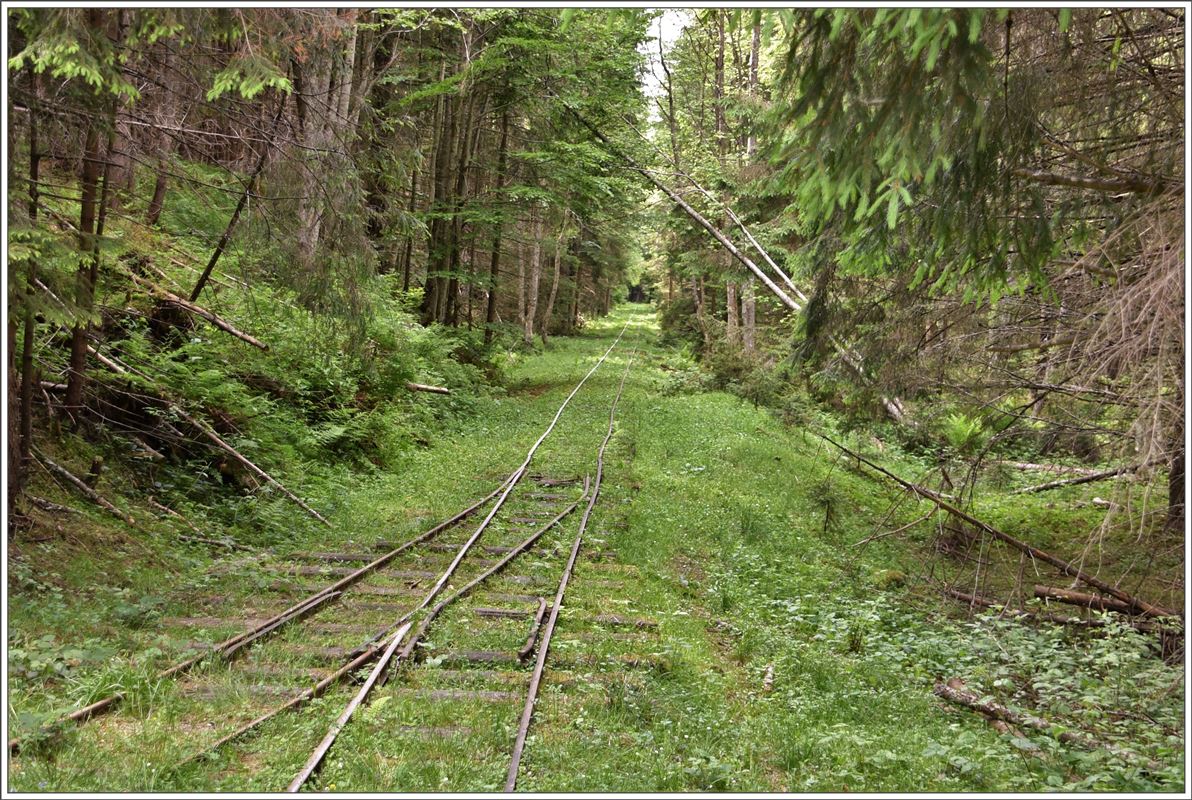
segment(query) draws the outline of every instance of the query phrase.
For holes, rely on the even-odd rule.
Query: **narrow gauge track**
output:
[[[613,434],[616,411],[632,361],[631,355],[612,402],[607,429],[596,455],[595,481],[584,480],[582,497],[568,506],[568,513],[586,501],[573,543],[566,549],[567,539],[558,528],[539,557],[537,579],[546,579],[545,571],[562,563],[561,574],[554,586],[540,582],[533,588],[538,597],[524,597],[522,607],[482,607],[472,600],[472,592],[510,562],[544,539],[545,529],[530,535],[507,556],[445,598],[414,629],[404,618],[397,621],[384,653],[360,688],[289,785],[286,791],[299,792],[312,778],[352,716],[387,675],[391,662],[405,667],[397,684],[409,684],[411,677],[419,686],[402,685],[390,691],[389,698],[414,695],[433,716],[434,706],[462,700],[497,704],[496,719],[501,718],[501,705],[525,697],[505,789],[513,791],[548,652],[551,637],[591,514],[599,496],[605,452]],[[449,657],[452,661],[514,667],[502,673],[491,669],[470,677],[465,669],[457,671],[460,677],[505,679],[506,688],[495,690],[427,687],[437,678],[456,677],[456,671],[446,676],[440,666]],[[446,641],[452,649],[431,658],[430,665],[420,669],[412,663],[437,616],[458,600],[462,602],[451,611],[463,615],[464,625],[457,624],[440,642]],[[511,690],[521,680],[520,672],[536,649],[538,658],[522,693]],[[469,617],[512,622],[487,628],[469,622]],[[452,733],[450,727],[415,726],[441,735]],[[523,634],[516,622],[529,619],[529,631]],[[538,494],[543,500],[562,499],[562,495]],[[546,595],[555,588],[549,606]],[[399,791],[410,787],[385,787]]]
[[[215,643],[195,642],[189,648],[194,652],[157,675],[177,681],[179,691],[192,707],[179,713],[194,740],[233,723],[233,729],[205,745],[171,770],[192,762],[252,730],[279,713],[299,707],[342,681],[354,679],[357,671],[395,646],[421,613],[422,623],[400,655],[408,661],[432,620],[465,593],[443,591],[463,584],[471,601],[486,604],[470,609],[476,619],[516,619],[520,610],[499,607],[522,603],[534,605],[532,632],[513,653],[528,657],[547,607],[544,597],[551,590],[538,562],[518,575],[498,574],[562,522],[589,494],[588,480],[570,477],[527,476],[536,450],[550,434],[570,402],[621,341],[624,329],[567,397],[524,460],[493,492],[449,519],[399,546],[378,542],[374,552],[315,552],[296,554],[266,582],[264,596],[275,596],[282,609],[266,614],[258,605],[255,618],[191,617],[165,621],[174,628],[229,636]],[[117,692],[70,713],[63,720],[80,723],[116,709],[125,696]],[[463,660],[504,660],[492,649],[460,651]],[[462,523],[488,509],[482,521],[470,536]],[[10,752],[19,752],[20,741],[9,740]],[[278,707],[277,698],[289,698]]]

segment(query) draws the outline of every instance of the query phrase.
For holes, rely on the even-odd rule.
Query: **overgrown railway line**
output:
[[[610,406],[607,429],[594,457],[594,475],[545,474],[546,464],[529,471],[536,451],[556,426],[569,403],[619,344],[625,329],[569,394],[521,464],[491,494],[401,545],[378,541],[369,548],[298,552],[253,569],[258,588],[247,609],[210,609],[201,614],[163,620],[163,628],[186,638],[215,640],[186,642],[186,657],[157,675],[177,684],[179,735],[194,749],[188,757],[158,766],[161,772],[191,783],[214,763],[227,768],[228,750],[243,746],[251,750],[251,737],[284,712],[301,711],[319,697],[333,706],[350,697],[346,707],[287,788],[291,791],[332,780],[343,759],[325,767],[327,752],[352,753],[359,743],[335,741],[357,737],[352,715],[367,702],[374,708],[405,703],[413,713],[396,730],[414,738],[487,737],[489,748],[502,739],[510,757],[505,790],[514,788],[553,634],[600,489],[605,453],[614,432],[617,407],[632,360],[631,354]],[[657,621],[589,611],[577,617],[579,638],[605,637],[631,642],[657,637]],[[118,690],[69,714],[63,721],[80,723],[118,708],[126,696]],[[493,724],[483,731],[453,723],[460,703],[484,707]],[[622,667],[650,663],[650,657],[621,659]],[[608,591],[624,590],[625,582],[605,579]],[[617,568],[605,558],[593,571]],[[19,754],[21,743],[13,739],[9,752]],[[466,523],[482,517],[474,530]]]

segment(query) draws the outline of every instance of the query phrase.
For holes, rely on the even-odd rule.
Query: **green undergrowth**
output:
[[[624,341],[573,401],[535,459],[535,468],[555,476],[590,474],[620,373],[636,349],[606,461],[604,486],[559,624],[517,787],[527,791],[1181,791],[1183,671],[1159,658],[1155,638],[1115,624],[1094,634],[982,615],[971,619],[939,596],[928,563],[947,562],[921,530],[860,542],[925,514],[808,431],[823,428],[909,478],[933,466],[887,442],[840,430],[833,418],[808,406],[808,426],[794,426],[739,396],[689,385],[684,357],[658,342],[653,314],[631,305],[540,352],[506,358],[507,394],[478,395],[475,409],[393,465],[358,474],[312,502],[330,515],[332,529],[298,523],[270,543],[276,557],[305,549],[336,550],[404,539],[488,493],[518,463],[569,391],[628,322]],[[109,578],[75,567],[58,541],[22,544],[10,563],[10,644],[23,650],[21,670],[10,669],[10,725],[85,700],[114,685],[126,686],[136,702],[83,728],[52,732],[12,762],[11,789],[279,790],[290,780],[350,694],[332,693],[309,713],[281,718],[210,763],[172,774],[167,768],[215,732],[187,728],[176,691],[156,684],[140,665],[163,663],[173,651],[157,622],[167,614],[192,613],[200,598],[220,593],[226,608],[262,603],[261,552],[212,558],[207,550],[170,540],[164,531],[143,537],[88,515],[86,524],[121,544]],[[450,703],[426,709],[395,690],[430,678],[424,666],[417,676],[399,675],[365,707],[328,760],[315,787],[335,791],[496,791],[502,785],[521,703]],[[948,679],[1062,727],[997,733],[976,714],[934,697],[933,684]],[[1009,532],[1030,539],[1044,514],[1063,530],[1082,531],[1090,511],[1061,502],[1061,496],[982,509]],[[609,613],[655,620],[658,629],[611,637],[592,618]],[[398,726],[428,721],[470,728],[470,736],[415,740]],[[1112,748],[1060,744],[1058,730],[1074,730]],[[448,615],[430,638],[437,648],[462,621]],[[460,687],[501,689],[484,681],[460,679]],[[167,581],[155,555],[168,558],[173,572]],[[496,627],[477,641],[498,642]],[[59,553],[52,577],[43,569]]]

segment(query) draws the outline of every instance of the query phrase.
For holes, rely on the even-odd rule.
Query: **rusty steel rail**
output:
[[[391,661],[401,662],[409,660],[436,617],[451,604],[465,596],[482,583],[505,568],[515,559],[527,551],[549,530],[557,525],[575,510],[588,494],[589,480],[585,478],[583,495],[529,536],[493,565],[435,605],[421,621],[418,628],[395,658],[394,651],[408,630],[414,611],[409,612],[370,640],[368,651],[374,655],[380,652],[381,646],[377,641],[392,635],[384,655],[370,674],[365,689],[355,697],[326,735],[304,766],[287,787],[287,792],[297,792],[315,772],[348,719],[382,675]]]
[[[223,655],[226,659],[258,640],[276,631],[285,625],[308,615],[326,603],[338,598],[343,591],[386,565],[403,552],[430,539],[467,518],[502,492],[512,475],[495,490],[467,508],[416,537],[391,550],[347,576],[308,596],[254,627],[233,636],[210,649],[164,669],[157,675],[158,679],[172,678],[186,672],[213,655]],[[71,722],[81,723],[115,708],[123,699],[123,693],[115,693],[61,717],[56,724]],[[11,738],[8,743],[9,754],[19,752],[20,738]]]
[[[299,707],[308,701],[322,695],[329,688],[369,663],[381,654],[385,645],[379,644],[407,622],[415,612],[411,611],[395,622],[386,626],[358,648],[358,654],[312,687],[304,690],[277,707],[254,719],[222,737],[212,744],[177,763],[173,769],[178,769],[216,751],[224,745],[244,735],[281,713]],[[502,569],[527,547],[527,541],[531,544],[576,509],[585,496],[581,495],[579,499],[544,525],[524,542],[476,579],[439,604],[434,611],[436,615],[451,602],[469,591],[481,582]],[[405,658],[407,654],[402,654],[399,659]]]
[[[538,636],[548,604],[545,598],[539,596],[538,601],[538,606],[531,625],[530,631],[524,644],[518,652],[518,657],[519,661],[525,661],[533,650],[538,638]]]
[[[334,723],[300,772],[287,788],[287,792],[297,792],[317,767],[331,747],[339,733],[348,722],[355,711],[363,702],[383,674],[395,651],[410,628],[412,623],[406,622],[394,634],[363,685]]]
[[[598,451],[596,477],[563,573],[560,580],[548,618],[542,629],[536,664],[531,678],[516,738],[504,788],[505,793],[514,791],[530,725],[549,650],[550,641],[563,603],[565,592],[578,557],[585,531],[592,511],[599,496],[603,473],[603,461],[606,448],[613,435],[616,410],[623,392],[625,381],[633,362],[634,354],[631,355],[622,377],[610,411],[608,429]]]

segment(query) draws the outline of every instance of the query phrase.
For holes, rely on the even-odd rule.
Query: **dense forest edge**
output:
[[[557,747],[535,756],[527,790],[864,790],[1183,791],[1184,741],[1184,10],[1166,9],[523,10],[35,9],[8,11],[7,659],[10,789],[274,789],[272,771],[166,773],[104,751],[121,728],[97,721],[95,734],[58,722],[64,713],[118,690],[137,721],[170,716],[172,689],[154,676],[187,644],[163,628],[205,594],[264,592],[264,566],[288,553],[412,535],[482,496],[536,436],[564,395],[623,326],[635,354],[609,473],[608,541],[642,574],[641,593],[674,643],[637,693],[601,698],[579,725],[543,723]],[[573,412],[584,423],[606,417],[611,370]],[[266,763],[290,758],[281,734],[262,741]],[[562,430],[560,448],[588,440],[578,427]],[[474,775],[449,788],[492,789]],[[157,729],[146,740],[173,754]]]

